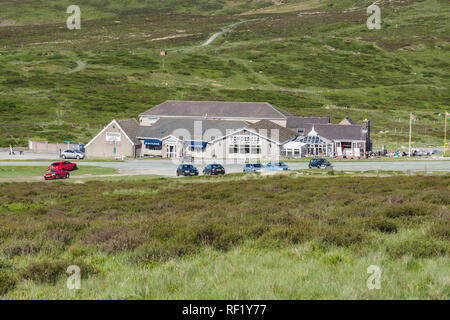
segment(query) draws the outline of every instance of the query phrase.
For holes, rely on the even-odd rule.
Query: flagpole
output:
[[[409,157],[411,157],[411,141],[412,125],[412,113],[410,113],[410,124],[409,139]]]

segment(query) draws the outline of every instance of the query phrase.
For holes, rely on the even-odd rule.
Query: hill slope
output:
[[[26,1],[4,1],[0,4],[0,146],[25,145],[28,138],[41,138],[53,141],[70,140],[88,141],[102,126],[113,118],[133,117],[152,106],[168,99],[267,101],[294,114],[303,115],[327,115],[335,122],[348,115],[358,123],[366,117],[372,119],[375,148],[385,144],[392,148],[408,144],[409,111],[420,118],[413,130],[414,146],[438,145],[442,143],[444,110],[449,109],[449,27],[450,5],[444,1],[379,1],[383,21],[381,30],[368,30],[366,8],[372,1],[285,1],[281,4],[270,1],[135,1],[87,0],[78,2],[82,12],[82,30],[68,30],[65,25],[69,1]],[[164,59],[158,54],[161,47],[169,51]],[[208,39],[221,30],[225,31],[209,43]]]

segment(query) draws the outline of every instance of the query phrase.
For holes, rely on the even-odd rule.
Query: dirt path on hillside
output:
[[[192,50],[205,47],[211,44],[215,39],[219,37],[219,36],[232,31],[233,28],[239,25],[250,22],[255,21],[263,20],[266,18],[259,18],[255,19],[251,19],[233,23],[224,27],[220,27],[221,31],[217,32],[212,35],[205,41],[202,44],[183,48],[177,49],[169,49],[169,51],[174,52]]]
[[[79,60],[78,60],[76,61],[75,61],[77,65],[77,67],[76,67],[72,70],[68,72],[69,74],[72,73],[79,72],[83,71],[86,67],[86,64],[83,62]]]

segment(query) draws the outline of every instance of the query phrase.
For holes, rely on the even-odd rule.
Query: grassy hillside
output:
[[[342,177],[338,178],[304,177],[293,174],[258,178],[254,175],[219,177],[130,181],[93,181],[82,183],[28,183],[0,184],[0,296],[11,298],[58,299],[98,298],[269,299],[330,298],[373,299],[449,299],[448,267],[449,261],[449,176]],[[73,264],[80,266],[82,274],[81,290],[75,292],[66,289],[66,268]],[[375,264],[382,269],[381,290],[367,290],[367,267]]]
[[[366,7],[373,1],[286,1],[278,6],[271,1],[178,1],[174,0],[144,1],[83,0],[78,2],[82,12],[82,30],[67,30],[65,25],[67,1],[14,1],[0,1],[0,146],[25,145],[28,138],[40,138],[52,141],[73,140],[88,141],[105,124],[114,118],[132,117],[167,99],[268,101],[296,115],[328,115],[334,123],[348,115],[358,123],[368,116],[372,121],[375,148],[384,144],[397,148],[408,143],[409,112],[414,112],[419,118],[413,129],[414,146],[442,145],[443,111],[449,108],[449,29],[450,5],[445,1],[434,0],[416,1],[380,1],[383,22],[381,30],[367,30],[366,25]],[[212,34],[238,22],[243,22],[221,35],[208,46],[201,46]],[[159,54],[161,48],[168,49],[168,54],[163,61]]]

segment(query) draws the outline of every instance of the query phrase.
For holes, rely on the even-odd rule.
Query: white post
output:
[[[411,141],[412,125],[412,113],[410,113],[410,123],[409,138],[409,157],[411,157]]]

